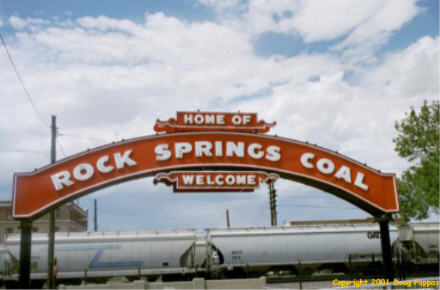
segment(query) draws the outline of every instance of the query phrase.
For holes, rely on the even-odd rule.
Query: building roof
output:
[[[73,202],[70,202],[65,204],[61,205],[63,206],[69,206],[73,209],[79,212],[83,215],[87,215],[87,210],[84,209],[77,204]],[[12,201],[10,200],[0,200],[0,207],[11,207],[12,205]]]
[[[300,221],[291,221],[290,220],[289,225],[293,226],[302,225],[335,225],[356,224],[368,224],[375,223],[375,219],[373,218],[367,218],[365,219],[359,219],[337,220],[322,220]],[[401,219],[395,219],[390,221],[391,224],[401,224]]]

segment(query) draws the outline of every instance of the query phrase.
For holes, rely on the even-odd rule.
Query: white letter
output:
[[[351,183],[351,175],[350,168],[346,166],[342,165],[340,169],[338,170],[334,176],[339,179],[344,179],[346,182]]]
[[[197,157],[202,157],[203,155],[208,156],[212,156],[211,150],[212,148],[212,144],[208,141],[199,141],[195,142],[195,152]]]
[[[171,153],[168,149],[168,144],[160,144],[155,147],[156,159],[156,160],[161,161],[163,161],[168,159],[171,157]]]
[[[130,150],[125,151],[121,157],[121,154],[119,153],[115,153],[114,155],[116,166],[118,169],[122,169],[124,166],[124,164],[127,164],[129,166],[133,166],[137,165],[137,163],[129,157],[132,152],[131,148]]]
[[[197,114],[196,116],[195,114],[194,121],[196,124],[202,124],[204,120],[204,119],[203,115],[199,114]]]
[[[223,156],[222,149],[222,142],[220,141],[215,141],[215,155],[219,157]]]
[[[235,154],[238,157],[244,157],[244,142],[238,142],[237,145],[233,142],[229,141],[227,141],[226,146],[226,156],[231,157]]]
[[[179,143],[175,143],[175,152],[176,158],[183,158],[183,154],[191,152],[192,148],[191,144],[186,142],[177,142]]]
[[[192,124],[192,114],[184,114],[184,123],[187,124],[187,123]]]
[[[98,159],[97,163],[96,163],[98,171],[100,171],[102,173],[107,173],[113,170],[114,168],[114,167],[110,165],[106,165],[105,163],[109,161],[109,156],[107,155],[104,156]]]
[[[84,181],[92,177],[94,173],[94,167],[87,163],[83,163],[76,166],[73,171],[74,178],[80,181]]]
[[[212,113],[211,115],[205,115],[205,124],[215,124],[215,117]]]
[[[262,150],[259,150],[257,154],[255,151],[255,149],[261,149],[262,147],[262,145],[257,143],[253,143],[248,146],[248,154],[249,154],[251,158],[255,159],[259,159],[263,157],[264,153]]]
[[[225,116],[223,115],[217,115],[217,125],[224,125],[225,123],[225,119],[224,121]]]
[[[368,185],[367,185],[363,183],[364,175],[363,173],[359,172],[358,172],[356,177],[355,184],[357,186],[366,191],[368,190]]]
[[[280,147],[276,146],[270,146],[266,149],[267,153],[265,157],[267,160],[275,162],[280,160],[281,156],[280,155]]]
[[[314,158],[315,156],[314,154],[310,153],[303,153],[301,157],[301,164],[306,168],[310,168],[310,169],[314,167],[313,164],[310,163],[309,160]]]
[[[246,175],[236,175],[236,183],[237,185],[242,184],[246,184]]]
[[[326,158],[320,158],[317,163],[317,167],[320,172],[324,174],[329,174],[333,172],[334,170],[334,163],[330,160]]]
[[[206,176],[207,180],[207,185],[214,185],[215,183],[215,182],[211,180],[211,175],[208,175]]]
[[[224,184],[223,179],[223,175],[217,175],[215,179],[215,180],[218,185],[222,185]]]
[[[194,176],[195,175],[182,175],[183,180],[185,185],[189,185],[193,184]]]
[[[249,115],[244,115],[243,118],[243,124],[245,124],[245,125],[249,123],[251,119],[251,116]]]
[[[248,175],[247,180],[248,184],[251,185],[255,185],[256,183],[256,175]]]
[[[61,171],[61,172],[51,175],[51,178],[54,186],[57,191],[62,189],[63,187],[63,185],[69,186],[75,184],[70,180],[71,174],[67,171]]]
[[[196,175],[196,184],[199,185],[204,185],[204,175]]]
[[[232,118],[232,123],[235,125],[239,125],[241,122],[241,116],[239,115],[234,115]]]
[[[235,179],[233,175],[227,175],[225,178],[225,180],[226,184],[230,185],[234,184]]]

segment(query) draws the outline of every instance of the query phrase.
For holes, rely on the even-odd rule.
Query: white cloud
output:
[[[416,16],[422,9],[416,5],[417,0],[377,0],[363,1],[341,0],[324,1],[320,0],[295,1],[287,0],[276,1],[260,0],[239,2],[231,1],[226,4],[222,1],[210,0],[204,0],[200,2],[216,9],[220,23],[245,32],[255,38],[264,33],[270,32],[291,35],[300,35],[305,43],[334,40],[340,38],[344,38],[333,46],[334,51],[341,51],[344,55],[345,62],[352,63],[371,62],[375,60],[374,54],[383,44],[387,43],[391,35]]]
[[[358,45],[368,40],[379,38],[384,34],[388,35],[389,33],[398,29],[411,20],[419,11],[414,1],[410,0],[389,0],[388,2],[380,1],[379,4],[380,9],[376,9],[375,13],[363,21],[358,23],[350,34],[338,47],[340,49],[352,45]]]
[[[300,35],[304,38],[305,42],[309,42],[326,40],[330,40],[347,34],[360,24],[364,22],[378,11],[383,5],[383,1],[361,1],[357,2],[348,0],[340,0],[324,3],[318,0],[303,1],[301,7],[290,19],[285,19],[280,22],[280,31],[298,31]]]
[[[349,36],[338,46],[341,48],[352,45],[358,45],[364,41],[379,38],[385,33],[389,33],[402,27],[402,25],[411,20],[418,13],[418,9],[414,0],[362,1],[338,0],[329,2],[325,6],[321,0],[315,0],[311,1],[305,1],[301,9],[293,16],[291,21],[286,21],[283,30],[287,31],[291,30],[298,31],[305,41],[309,42],[334,39],[345,35]],[[282,26],[280,21],[280,29]]]
[[[231,22],[251,29],[252,32],[258,34],[266,32],[291,33],[299,33],[303,38],[305,42],[310,42],[334,39],[346,35],[350,35],[344,44],[358,43],[366,39],[373,38],[382,33],[398,29],[405,23],[412,19],[419,10],[415,0],[378,0],[362,1],[340,0],[325,1],[317,0],[297,1],[283,0],[279,1],[259,0],[239,2],[241,1],[234,1],[200,0],[202,4],[215,8],[221,21],[226,23]]]
[[[382,3],[381,8],[365,21],[361,23],[342,41],[333,47],[336,50],[343,51],[344,59],[352,63],[370,62],[375,60],[374,54],[383,44],[387,43],[393,32],[398,30],[405,24],[409,22],[420,11],[413,0],[399,1],[395,0],[391,0],[385,3]]]
[[[403,51],[394,52],[387,55],[384,62],[365,74],[363,80],[364,86],[380,89],[382,93],[392,98],[400,100],[406,99],[409,100],[419,100],[425,98],[433,98],[438,97],[439,87],[438,81],[439,79],[439,68],[438,64],[439,54],[439,38],[433,39],[429,37],[423,37]]]
[[[96,18],[87,16],[77,19],[76,21],[81,27],[88,28],[97,29],[101,31],[106,31],[110,29],[117,29],[121,31],[130,32],[136,31],[138,27],[135,23],[129,20],[122,20],[114,19],[104,16],[100,16]]]
[[[26,19],[15,16],[10,16],[9,19],[9,23],[14,29],[19,30],[29,27],[32,29],[34,29],[44,24],[48,24],[51,22],[50,21],[42,19],[36,18],[29,18],[31,17],[26,18]]]

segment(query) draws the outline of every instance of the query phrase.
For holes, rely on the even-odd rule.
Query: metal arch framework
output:
[[[221,132],[194,132],[189,133],[162,134],[146,136],[103,146],[66,158],[30,173],[14,173],[13,196],[13,217],[17,219],[35,219],[66,202],[108,186],[134,179],[153,175],[159,172],[190,169],[232,169],[236,170],[249,169],[277,173],[283,178],[306,184],[321,189],[337,196],[376,216],[400,211],[395,175],[382,173],[347,157],[326,149],[306,143],[290,139],[267,135]],[[245,144],[243,156],[228,156],[224,145],[229,142]],[[197,156],[193,145],[198,142],[211,144],[212,155]],[[176,158],[175,143],[190,143],[191,151],[183,153],[180,158]],[[171,152],[167,159],[161,160],[157,157],[164,152],[157,148],[161,145]],[[277,161],[273,154],[266,159],[270,146],[280,148],[275,153],[279,155]],[[53,176],[61,176],[58,183],[57,189]],[[250,149],[249,144],[259,144]],[[303,159],[306,153],[308,158]]]

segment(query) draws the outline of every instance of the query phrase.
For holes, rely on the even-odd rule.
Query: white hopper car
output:
[[[308,268],[313,271],[321,270],[334,271],[348,271],[348,264],[365,266],[372,261],[373,254],[377,261],[381,261],[381,246],[379,225],[341,225],[307,226],[237,229],[207,229],[207,240],[219,249],[220,261],[218,265],[213,264],[213,269],[222,272],[234,270],[249,272],[288,271],[293,274],[298,272],[298,267]],[[390,230],[391,243],[395,242],[398,236],[397,228],[391,225]]]
[[[122,233],[116,232],[88,233],[55,233],[55,255],[59,268],[58,279],[70,279],[104,277],[146,275],[163,275],[193,271],[189,268],[186,268],[186,264],[190,264],[192,256],[190,252],[196,239],[195,230],[177,230],[173,231],[149,231],[127,232]],[[31,265],[31,280],[45,280],[47,275],[47,247],[48,239],[47,234],[35,233],[32,236]],[[17,256],[19,258],[20,236],[17,234],[8,236],[4,246],[15,262],[11,266],[10,261],[0,261],[3,273],[12,273],[17,269]]]
[[[439,263],[439,222],[427,222],[425,223],[419,223],[404,225],[400,226],[399,236],[401,253],[405,256],[406,260],[410,261],[415,264]]]

